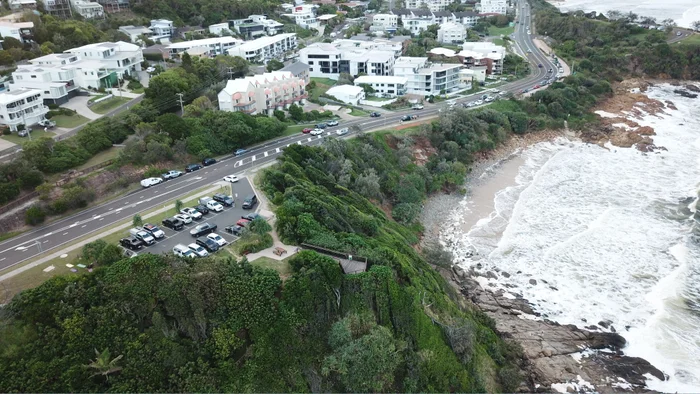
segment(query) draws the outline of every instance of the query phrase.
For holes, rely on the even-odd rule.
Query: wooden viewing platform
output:
[[[330,256],[336,260],[345,274],[352,274],[364,272],[367,270],[367,258],[347,254],[342,252],[327,249],[317,246],[304,243],[300,245],[304,248],[313,250],[319,253]]]

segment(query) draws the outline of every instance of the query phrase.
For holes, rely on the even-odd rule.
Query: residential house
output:
[[[227,22],[223,23],[215,24],[208,26],[209,33],[212,34],[220,36],[229,35],[232,33]]]
[[[433,16],[432,12],[422,9],[399,9],[392,11],[392,14],[399,16],[401,20],[403,27],[411,32],[412,35],[416,35],[425,30],[430,26],[436,24],[435,18]]]
[[[438,11],[443,11],[447,9],[447,6],[453,2],[452,0],[405,0],[404,4],[406,8],[413,9],[426,9],[433,12]]]
[[[0,93],[0,123],[10,128],[11,131],[17,131],[19,125],[23,125],[28,128],[44,119],[49,109],[44,104],[42,98],[42,91],[33,89],[19,89],[17,90]]]
[[[104,18],[104,9],[102,5],[96,2],[79,0],[71,0],[71,4],[76,13],[86,19]]]
[[[226,86],[218,95],[219,109],[223,111],[236,112],[243,112],[249,114],[264,114],[271,116],[274,110],[280,110],[288,108],[292,103],[303,104],[308,96],[305,88],[306,82],[287,71],[277,71],[228,81]]]
[[[332,87],[326,91],[326,94],[335,98],[342,102],[353,105],[359,105],[360,101],[365,99],[365,93],[363,88],[358,86],[350,85],[338,85]]]
[[[44,6],[47,13],[55,17],[62,18],[72,18],[72,8],[70,0],[44,0]]]
[[[170,58],[170,51],[165,45],[159,44],[155,44],[142,50],[143,55],[146,60],[156,60],[154,61],[166,60]]]
[[[71,54],[57,54],[55,58],[61,58],[65,60],[66,64],[24,65],[19,65],[17,69],[12,74],[13,82],[7,87],[11,91],[25,89],[34,89],[43,92],[43,99],[45,104],[56,104],[60,105],[65,103],[79,92],[80,85],[77,79],[78,56]],[[69,62],[72,57],[74,62]]]
[[[452,22],[441,24],[438,33],[437,41],[443,43],[447,43],[451,44],[456,43],[462,43],[466,40],[467,36],[467,32],[465,26],[461,24]]]
[[[104,12],[111,13],[118,13],[128,11],[130,8],[129,0],[97,0],[97,2],[103,6]]]
[[[361,48],[362,47],[349,47],[337,46],[332,43],[314,43],[299,51],[300,61],[309,65],[309,74],[313,77],[324,77],[338,80],[340,73],[347,73],[351,75],[358,75],[362,73],[369,75],[392,75],[394,60],[395,62],[395,52]]]
[[[479,14],[472,11],[466,11],[462,12],[454,12],[455,18],[455,22],[460,23],[465,26],[470,28],[475,26],[477,22],[480,18]]]
[[[371,31],[383,31],[394,32],[397,30],[399,17],[393,14],[373,14],[372,17],[372,24],[370,28]]]
[[[375,94],[387,97],[403,96],[406,92],[407,79],[405,77],[389,76],[371,76],[367,75],[365,76],[360,76],[354,79],[354,85],[357,86],[369,85],[375,92]]]
[[[448,23],[456,23],[456,19],[455,14],[449,11],[434,11],[433,13],[432,11],[433,19],[434,23],[440,25]]]
[[[188,41],[170,44],[166,47],[170,50],[170,56],[183,53],[193,48],[201,47],[207,49],[207,55],[213,57],[227,53],[227,50],[243,43],[242,40],[232,37],[225,36],[227,37],[219,37]]]
[[[0,35],[4,38],[11,37],[16,39],[22,42],[28,42],[32,40],[33,36],[33,30],[34,26],[33,22],[8,22],[2,21],[0,24]]]
[[[286,66],[277,71],[291,72],[293,76],[298,78],[303,81],[305,85],[310,82],[309,67],[308,65],[302,62],[297,61]]]
[[[308,4],[302,4],[294,6],[291,14],[282,14],[293,19],[294,19],[296,24],[304,28],[310,29],[314,29],[319,28],[320,24],[316,17],[315,10],[317,7],[316,5]]]
[[[506,14],[508,10],[508,0],[480,0],[480,3],[477,3],[477,8],[481,14]]]
[[[284,59],[286,53],[294,50],[297,46],[297,38],[295,33],[286,33],[273,36],[266,36],[250,41],[246,41],[241,44],[228,49],[227,53],[231,56],[239,56],[251,62],[265,62],[272,59]]]
[[[156,20],[151,20],[149,29],[151,30],[153,34],[150,38],[155,41],[164,40],[168,40],[174,35],[175,29],[172,21],[164,19],[158,19]]]
[[[187,40],[191,40],[194,36],[199,35],[204,35],[206,31],[203,27],[199,26],[185,26],[177,29],[178,34],[182,39]]]
[[[17,10],[36,9],[37,4],[35,0],[8,0],[8,4],[11,10]]]
[[[247,19],[229,20],[229,28],[236,31],[241,35],[247,39],[251,39],[265,35],[271,36],[283,32],[284,25],[281,23],[271,19],[269,19],[264,15],[250,15]]]
[[[278,34],[283,32],[284,24],[269,18],[264,15],[250,15],[249,17],[253,23],[258,23],[263,25],[265,33],[270,36]]]
[[[407,94],[434,95],[441,94],[443,91],[448,93],[460,89],[460,82],[459,71],[463,66],[460,64],[442,64],[432,63],[425,57],[399,57],[394,64],[394,76],[407,78],[406,89]]]
[[[130,75],[141,70],[141,64],[144,60],[141,48],[137,45],[120,41],[114,43],[108,42],[90,44],[80,47],[67,50],[66,53],[72,53],[78,55],[82,61],[94,61],[97,69],[108,71],[108,73],[115,73],[119,79],[126,75]],[[100,86],[98,85],[91,85],[94,87]],[[39,60],[40,58],[32,60]]]
[[[465,66],[469,68],[485,66],[487,75],[501,75],[503,71],[503,64],[506,54],[506,48],[495,44],[491,42],[466,42],[462,45],[463,49],[457,55]]]
[[[151,29],[144,26],[139,26],[128,25],[124,26],[120,26],[118,30],[123,33],[127,35],[132,43],[141,43],[141,36],[144,36],[148,38],[152,37],[154,34]]]

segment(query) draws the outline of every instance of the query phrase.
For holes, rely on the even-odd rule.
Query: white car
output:
[[[146,70],[147,73],[151,73],[155,71],[155,67],[151,67],[153,66],[149,67]]]
[[[206,203],[206,207],[210,210],[216,212],[222,212],[223,210],[224,209],[222,205],[216,201],[212,200],[211,200]]]
[[[193,250],[181,244],[179,244],[174,247],[173,248],[173,252],[176,256],[188,258],[193,258],[197,257],[197,256]]]
[[[198,256],[201,257],[206,257],[209,255],[207,251],[203,248],[195,243],[192,243],[187,246]]]
[[[228,175],[223,178],[223,180],[228,182],[235,183],[239,181],[239,178],[235,175]]]
[[[159,177],[150,177],[152,178],[148,178],[141,181],[141,186],[145,188],[146,188],[159,184],[163,182],[163,179]]]
[[[474,102],[475,104],[475,106],[482,105],[483,103],[483,101],[482,100],[478,100]]]
[[[173,216],[178,219],[184,223],[184,224],[188,224],[192,223],[193,220],[191,216],[187,214],[177,214]]]
[[[202,217],[202,213],[193,208],[184,208],[180,210],[180,214],[185,214],[196,220],[201,219]]]
[[[316,128],[309,133],[314,136],[315,136],[323,134],[323,130],[319,128]]]
[[[224,238],[219,235],[215,233],[211,233],[207,235],[207,237],[217,243],[220,247],[225,245],[228,243],[227,242]]]

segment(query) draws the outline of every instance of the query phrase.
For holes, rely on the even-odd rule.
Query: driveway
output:
[[[102,115],[92,112],[89,108],[87,104],[91,96],[77,96],[72,98],[66,103],[62,105],[63,107],[75,110],[78,114],[92,120],[99,119]]]

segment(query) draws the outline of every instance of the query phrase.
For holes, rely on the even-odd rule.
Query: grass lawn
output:
[[[311,77],[310,80],[317,83],[317,84],[321,84],[329,86],[334,86],[337,82],[338,81],[328,78]]]
[[[370,97],[366,97],[365,100],[370,101],[378,102],[382,102],[391,100],[392,99],[388,99],[374,96],[368,96]]]
[[[89,121],[90,120],[78,114],[75,114],[71,116],[61,115],[56,115],[50,119],[55,122],[57,127],[67,128],[71,129],[79,126]]]
[[[249,263],[252,265],[258,266],[262,268],[268,268],[277,271],[283,279],[288,276],[291,275],[292,271],[291,267],[288,262],[289,257],[286,258],[280,261],[264,256],[262,256]]]
[[[2,139],[3,139],[18,145],[22,145],[24,142],[29,141],[29,137],[21,137],[14,133],[10,135],[2,135]],[[51,137],[55,136],[55,133],[51,132],[45,132],[42,130],[34,130],[30,133],[32,138],[39,138],[44,136]]]
[[[116,147],[114,146],[106,150],[98,153],[87,161],[87,162],[80,166],[74,169],[77,171],[81,171],[82,170],[115,158],[118,156],[119,152],[123,147]]]
[[[349,114],[350,115],[352,116],[363,117],[369,116],[369,113],[366,111],[358,109],[353,108]]]
[[[493,43],[496,45],[502,46],[506,46],[505,42],[504,40],[500,38],[495,38],[497,39],[493,39]]]
[[[489,35],[493,36],[508,35],[509,35],[514,32],[514,27],[511,27],[507,26],[502,28],[494,27],[496,26],[492,26],[488,28]]]
[[[680,43],[677,44],[688,45],[700,45],[700,34],[693,34],[689,36],[678,42]]]
[[[131,90],[132,93],[139,94],[143,94],[145,92],[145,88],[144,87],[140,87],[142,88],[139,88]]]
[[[105,114],[121,105],[126,103],[130,101],[130,98],[122,97],[118,97],[114,97],[106,100],[93,105],[90,108],[90,110],[98,114]]]

